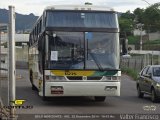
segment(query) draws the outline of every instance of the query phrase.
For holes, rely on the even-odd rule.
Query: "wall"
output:
[[[159,39],[160,41],[160,32],[155,32],[157,33],[149,33],[149,40],[155,40]]]

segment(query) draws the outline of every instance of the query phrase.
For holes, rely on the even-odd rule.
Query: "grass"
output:
[[[143,44],[160,44],[160,39],[156,39],[158,40],[149,41]]]
[[[158,40],[146,41],[143,43],[143,49],[146,50],[153,50],[160,51],[160,39],[156,39]],[[128,41],[128,44],[131,45],[135,45],[137,50],[138,49],[139,49],[140,40],[140,36],[129,36],[127,37]]]
[[[137,80],[138,72],[136,70],[128,68],[122,68],[121,71],[122,69],[122,73],[126,74],[133,78],[135,80]]]
[[[153,50],[160,51],[160,39],[156,39],[158,40],[148,41],[145,43],[144,42],[143,48],[146,50]]]
[[[138,44],[139,42],[140,37],[138,36],[129,36],[127,37],[128,41],[128,44]]]
[[[160,44],[144,44],[143,47],[144,50],[151,50],[160,51]]]
[[[128,41],[128,44],[139,44],[140,36],[129,36],[127,37]],[[160,44],[160,39],[155,40],[149,41],[148,41],[143,44],[150,44],[148,45],[155,44]]]

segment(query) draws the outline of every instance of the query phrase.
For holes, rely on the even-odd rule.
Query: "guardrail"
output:
[[[149,54],[156,55],[160,55],[160,51],[152,51],[140,50],[131,50],[130,53],[135,54]]]
[[[120,67],[123,68],[128,68],[136,70],[139,72],[141,71],[144,66],[151,65],[160,65],[160,56],[159,51],[155,52],[155,51],[151,53],[151,52],[146,51],[136,52],[138,51],[134,52],[134,56],[133,54],[130,58],[121,58],[121,62]]]

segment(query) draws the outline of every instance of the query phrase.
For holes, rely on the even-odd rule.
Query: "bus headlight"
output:
[[[52,80],[57,80],[55,81],[61,80],[59,81],[66,80],[64,76],[51,76]]]
[[[111,80],[111,76],[103,76],[102,80],[104,81],[109,80]]]
[[[106,76],[107,81],[108,80],[112,80],[112,77],[110,76]]]
[[[118,76],[104,76],[102,80],[120,80],[120,77]]]
[[[116,76],[112,76],[112,80],[118,80],[118,77]]]
[[[46,75],[45,79],[46,77],[46,81],[65,81],[66,80],[64,76],[54,76]]]
[[[115,80],[120,81],[121,79],[121,77],[119,76],[112,76],[112,80]]]

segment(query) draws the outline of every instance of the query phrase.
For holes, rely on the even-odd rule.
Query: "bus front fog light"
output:
[[[106,86],[105,89],[105,91],[116,91],[117,90],[117,86]]]

